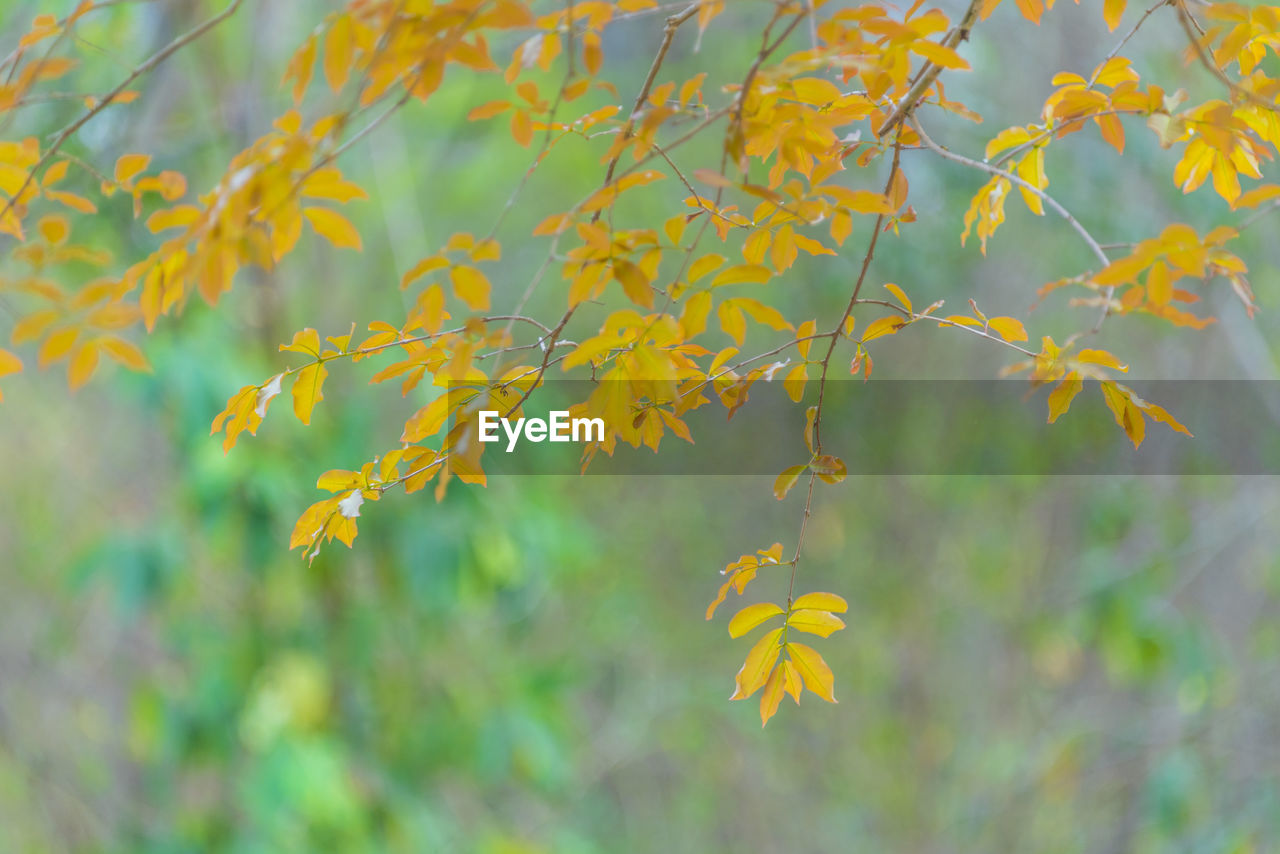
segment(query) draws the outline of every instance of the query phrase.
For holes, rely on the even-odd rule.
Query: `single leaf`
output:
[[[802,595],[793,601],[791,610],[814,609],[842,613],[848,611],[848,604],[843,598],[833,593],[821,592],[815,592]]]
[[[1066,412],[1076,395],[1081,391],[1083,384],[1080,375],[1075,372],[1070,372],[1048,396],[1048,406],[1049,412],[1048,423],[1053,423]]]
[[[768,268],[762,265],[737,265],[729,268],[721,272],[713,279],[711,287],[718,287],[727,285],[747,283],[762,284],[768,282],[773,276],[773,272]]]
[[[747,698],[765,684],[771,671],[781,652],[779,641],[783,631],[781,627],[767,633],[753,646],[735,678],[735,693],[729,698],[733,700]]]
[[[1097,349],[1083,349],[1075,356],[1075,362],[1097,364],[1105,367],[1124,372],[1128,372],[1128,366],[1121,363],[1109,352]]]
[[[787,620],[787,625],[792,628],[825,637],[845,627],[844,621],[827,611],[811,609],[793,610]]]
[[[757,603],[741,609],[730,621],[728,628],[729,633],[732,638],[737,638],[741,637],[768,620],[784,613],[783,609],[774,603]]]
[[[361,237],[353,225],[342,215],[330,209],[317,207],[306,207],[303,213],[317,233],[324,237],[336,248],[350,248],[358,250],[362,249]]]
[[[836,703],[833,692],[834,676],[822,656],[815,650],[803,644],[788,642],[787,647],[790,656],[802,678],[806,688],[828,702]]]
[[[295,416],[305,425],[309,425],[314,407],[318,401],[323,399],[322,387],[327,374],[327,369],[323,363],[313,363],[301,369],[292,387],[292,392]]]
[[[134,371],[151,373],[152,368],[142,351],[134,344],[126,340],[116,337],[106,337],[99,341],[101,348],[117,362]]]
[[[804,464],[789,467],[779,474],[775,480],[773,490],[775,497],[781,501],[795,484],[806,468]]]
[[[1024,325],[1014,317],[992,317],[987,322],[988,328],[996,332],[1000,337],[1009,342],[1028,341],[1028,335]]]
[[[782,666],[775,666],[770,674],[761,697],[760,706],[760,714],[763,728],[771,717],[776,713],[784,692],[784,671]]]
[[[911,301],[900,287],[893,283],[887,283],[883,286],[891,292],[908,311],[913,313],[913,306]]]
[[[353,25],[350,15],[342,14],[336,19],[326,35],[324,48],[325,52],[323,67],[326,80],[334,93],[339,92],[347,81],[351,68],[355,43]]]
[[[16,355],[3,349],[0,349],[0,376],[21,372],[23,368],[23,363]]]
[[[86,342],[77,349],[72,357],[68,367],[68,379],[71,390],[75,391],[87,383],[96,369],[99,362],[99,355],[96,341],[91,340]]]
[[[888,316],[879,318],[871,323],[864,332],[861,339],[864,344],[882,336],[894,334],[909,323],[903,317]]]
[[[450,277],[454,293],[461,300],[473,311],[486,311],[490,306],[490,296],[491,286],[489,281],[482,272],[473,267],[462,265],[451,268]]]
[[[126,184],[134,177],[144,171],[152,159],[150,155],[140,154],[125,154],[117,160],[114,169],[114,177],[116,182],[120,184]]]

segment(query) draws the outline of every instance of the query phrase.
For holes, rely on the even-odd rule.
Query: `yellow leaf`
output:
[[[532,123],[528,114],[525,110],[517,109],[513,111],[510,125],[510,129],[513,139],[523,147],[528,147],[532,141],[533,133]]]
[[[319,333],[313,328],[308,327],[295,333],[290,344],[286,345],[280,345],[279,350],[283,352],[298,352],[318,359],[320,355],[320,342]]]
[[[1127,4],[1127,0],[1104,0],[1103,10],[1104,18],[1110,31],[1114,31],[1119,24]]]
[[[132,370],[140,372],[152,372],[152,367],[140,349],[129,341],[116,337],[106,337],[99,340],[99,344],[104,351],[119,363]]]
[[[146,169],[152,159],[150,155],[140,154],[125,154],[116,161],[114,172],[114,178],[117,183],[124,184]]]
[[[1117,423],[1124,431],[1136,448],[1140,446],[1143,440],[1145,432],[1145,422],[1141,412],[1131,401],[1128,394],[1113,382],[1102,382],[1101,387],[1106,404],[1110,408]]]
[[[752,648],[735,678],[735,692],[729,699],[734,700],[748,697],[764,685],[774,664],[781,653],[779,642],[783,629],[777,628],[764,635]]]
[[[793,610],[787,620],[787,625],[795,629],[825,637],[845,627],[844,621],[827,611],[811,609],[803,609],[799,610]]]
[[[784,690],[791,695],[794,701],[799,704],[800,695],[802,691],[802,679],[792,660],[789,658],[783,663],[784,679]]]
[[[34,312],[15,323],[11,335],[11,341],[15,346],[37,338],[48,326],[57,321],[59,315],[57,311],[52,309],[45,309]]]
[[[1165,305],[1170,301],[1173,295],[1172,282],[1167,265],[1162,261],[1157,261],[1150,270],[1146,282],[1146,293],[1151,303],[1158,305]]]
[[[450,278],[455,296],[462,300],[473,311],[484,311],[490,307],[490,283],[483,273],[476,268],[464,265],[459,265],[452,268],[450,272]]]
[[[449,266],[448,260],[442,255],[432,255],[420,261],[404,274],[401,281],[401,288],[404,289],[415,280],[426,274]]]
[[[828,80],[814,77],[797,78],[791,82],[793,94],[796,100],[812,105],[824,105],[840,99],[842,95],[840,89]]]
[[[359,234],[353,225],[344,217],[333,210],[317,207],[308,207],[302,211],[317,233],[324,237],[336,248],[352,248],[358,250],[362,250],[362,242]]]
[[[442,429],[449,415],[449,394],[442,394],[425,406],[421,408],[405,422],[401,442],[416,443],[435,435]]]
[[[790,656],[803,680],[805,687],[828,702],[837,703],[833,693],[834,677],[829,667],[819,653],[806,645],[788,642],[787,646]]]
[[[1016,0],[1019,9],[1025,18],[1038,25],[1045,9],[1043,0]]]
[[[883,286],[890,291],[909,312],[913,312],[913,306],[911,301],[897,284],[887,283]]]
[[[1271,200],[1280,197],[1280,185],[1268,184],[1256,188],[1244,193],[1236,199],[1233,207],[1237,209],[1248,207],[1255,207],[1260,204]]]
[[[633,302],[647,308],[652,308],[654,304],[654,295],[648,278],[640,267],[631,261],[620,259],[614,259],[611,268],[612,277],[620,283],[628,298]]]
[[[511,102],[503,100],[496,100],[481,105],[471,110],[467,116],[468,120],[483,120],[500,114],[511,108]]]
[[[301,369],[292,387],[292,393],[295,416],[305,425],[309,425],[311,418],[312,412],[317,402],[323,399],[322,387],[327,374],[327,369],[323,363],[313,363]]]
[[[807,366],[803,362],[792,369],[783,381],[784,389],[791,400],[798,403],[802,399],[807,380]]]
[[[772,603],[757,603],[741,609],[730,621],[728,628],[729,633],[732,638],[740,638],[768,620],[784,613],[782,608]]]
[[[51,215],[40,218],[38,225],[38,229],[45,240],[52,245],[59,245],[65,241],[69,233],[69,225],[65,217],[58,215]]]
[[[93,203],[81,196],[69,192],[55,191],[46,189],[43,194],[51,200],[56,201],[81,213],[90,214],[96,213],[97,209]]]
[[[877,319],[870,324],[863,334],[861,339],[864,344],[879,337],[894,334],[909,323],[901,317],[889,316]]]
[[[334,93],[339,92],[347,81],[352,63],[354,46],[354,33],[351,18],[344,14],[337,18],[326,35],[325,42],[324,72],[326,80]]]
[[[818,592],[801,595],[792,604],[792,610],[807,609],[816,609],[838,613],[845,613],[848,609],[848,604],[843,598],[833,593]]]
[[[81,387],[90,379],[98,364],[99,358],[96,342],[91,340],[78,348],[72,358],[68,367],[68,377],[70,388],[74,391]]]
[[[688,274],[688,279],[690,283],[695,283],[704,276],[717,269],[724,264],[727,259],[722,255],[711,253],[700,258],[690,266]]]
[[[721,272],[713,279],[711,287],[717,287],[728,285],[746,283],[762,284],[768,282],[773,276],[773,272],[768,268],[761,265],[737,265],[729,268]]]
[[[20,372],[23,368],[23,363],[16,355],[3,349],[0,349],[0,376],[16,373]]]
[[[154,212],[146,221],[147,228],[153,233],[172,228],[189,226],[200,218],[200,210],[193,205],[182,205],[170,209]]]
[[[313,34],[304,42],[303,46],[296,51],[289,63],[282,82],[294,81],[292,94],[295,105],[300,102],[310,82],[317,51],[317,40]]]
[[[871,214],[887,214],[892,212],[892,207],[890,201],[885,195],[865,190],[858,190],[853,192],[846,202],[846,208],[856,213]]]
[[[1075,356],[1075,361],[1085,363],[1096,364],[1120,371],[1127,372],[1128,366],[1121,363],[1109,352],[1097,349],[1086,349],[1081,351]]]
[[[701,334],[706,328],[706,323],[712,304],[710,293],[706,291],[701,291],[689,297],[681,315],[680,322],[686,340]]]
[[[754,320],[775,330],[789,330],[793,328],[780,312],[756,299],[744,297],[739,297],[725,301],[732,303],[754,319]]]
[[[773,492],[775,496],[778,500],[782,500],[798,480],[800,476],[807,467],[802,464],[789,467],[779,474],[775,480]]]
[[[770,674],[760,701],[760,714],[763,728],[771,717],[776,713],[784,692],[784,673],[782,667],[775,667]]]
[[[47,337],[38,354],[38,363],[42,368],[66,356],[76,341],[79,335],[79,328],[72,326],[56,330]]]
[[[994,331],[1007,342],[1028,341],[1028,335],[1024,326],[1020,321],[1012,317],[995,317],[989,319],[987,323],[988,328]]]
[[[1072,401],[1082,388],[1082,380],[1078,373],[1070,372],[1048,396],[1048,406],[1049,410],[1048,423],[1053,423],[1063,414],[1067,411]]]
[[[1155,404],[1144,402],[1139,407],[1150,417],[1155,421],[1164,423],[1174,430],[1189,436],[1194,436],[1187,428],[1163,408]]]
[[[925,40],[917,40],[910,45],[910,50],[924,57],[933,63],[944,68],[966,70],[970,68],[969,63],[961,57],[953,50],[943,45]]]

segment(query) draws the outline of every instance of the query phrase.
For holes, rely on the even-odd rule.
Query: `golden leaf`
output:
[[[308,207],[303,209],[303,213],[317,233],[324,237],[336,248],[349,248],[362,250],[362,243],[359,233],[347,219],[333,210],[317,207]]]
[[[292,393],[295,416],[305,425],[309,425],[311,418],[312,412],[317,402],[323,399],[322,387],[327,374],[327,369],[323,363],[314,363],[304,367],[299,371],[292,387]]]
[[[752,648],[735,678],[735,692],[729,699],[734,700],[747,698],[764,685],[774,664],[780,655],[781,649],[779,642],[783,629],[777,628],[764,635]]]
[[[792,610],[809,609],[816,609],[838,613],[844,613],[849,609],[846,600],[836,594],[824,592],[815,592],[799,596],[792,604]]]
[[[741,609],[730,621],[728,627],[729,634],[733,638],[740,638],[773,617],[784,614],[783,609],[774,603],[757,603]]]
[[[483,273],[474,267],[463,265],[453,266],[450,272],[450,278],[454,294],[465,303],[473,311],[484,311],[490,307],[490,283]]]
[[[828,702],[836,703],[833,692],[834,676],[822,656],[815,650],[805,645],[796,643],[788,643],[787,646],[790,656],[803,680],[805,687]]]
[[[828,611],[812,609],[799,609],[791,612],[787,619],[787,625],[792,628],[825,637],[845,627],[845,622]]]

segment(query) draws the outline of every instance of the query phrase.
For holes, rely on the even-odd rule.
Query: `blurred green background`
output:
[[[288,365],[276,347],[305,325],[329,334],[404,315],[398,276],[456,231],[487,232],[532,157],[511,143],[503,119],[468,124],[467,110],[504,92],[500,79],[453,73],[428,106],[409,106],[341,162],[372,198],[346,207],[364,236],[364,253],[336,252],[310,234],[276,272],[246,271],[217,312],[196,304],[143,342],[156,375],[109,374],[72,396],[60,371],[6,378],[0,423],[0,849],[4,852],[778,852],[1260,852],[1280,850],[1280,623],[1280,487],[1273,478],[857,478],[819,491],[797,586],[841,592],[851,603],[847,630],[817,644],[836,673],[837,706],[807,694],[760,730],[757,702],[726,702],[747,644],[701,618],[728,561],[778,540],[794,545],[804,496],[774,501],[769,478],[507,477],[484,489],[454,488],[440,505],[423,493],[365,505],[355,549],[328,547],[310,567],[285,546],[322,470],[355,467],[395,444],[403,417],[422,402],[367,383],[369,364],[335,370],[310,429],[277,404],[259,432],[224,456],[208,425],[231,393]],[[146,78],[137,104],[105,113],[85,128],[71,150],[104,169],[123,151],[148,151],[204,192],[289,103],[278,82],[291,52],[334,4],[246,2],[235,18]],[[1089,268],[1089,255],[1060,220],[1032,217],[1016,198],[986,257],[958,243],[962,213],[985,177],[918,151],[903,154],[919,221],[883,243],[868,284],[898,281],[920,305],[943,297],[958,311],[972,295],[988,313],[1024,315],[1041,283]],[[932,137],[972,156],[1002,127],[1034,121],[1056,71],[1089,72],[1142,10],[1107,35],[1097,4],[1059,4],[1036,29],[1008,1],[964,49],[977,71],[948,75],[948,93],[987,117],[981,126],[925,112]],[[1199,227],[1238,220],[1208,188],[1184,198],[1169,178],[1175,159],[1135,120],[1123,159],[1086,129],[1049,149],[1050,191],[1106,242],[1142,239],[1175,220]],[[1264,312],[1251,322],[1222,281],[1203,289],[1219,323],[1198,334],[1135,317],[1111,320],[1100,339],[1145,378],[1275,378],[1276,227],[1269,220],[1238,241]],[[535,175],[505,225],[494,305],[513,305],[547,248],[528,231],[599,184],[601,144],[567,140]],[[75,46],[80,91],[104,92],[129,68],[220,6],[163,1],[120,4],[86,18]],[[876,344],[878,377],[989,378],[1006,355],[961,333],[916,329]],[[768,2],[736,0],[694,51],[692,33],[680,34],[660,81],[712,69],[708,100],[749,67]],[[804,261],[775,287],[788,318],[835,316],[843,306],[870,226],[862,222],[838,260]],[[1178,22],[1162,9],[1129,51],[1144,77],[1209,98],[1214,81],[1181,63]],[[112,248],[122,266],[157,245],[121,198],[76,223],[75,240]],[[605,72],[629,101],[656,47],[661,23],[643,18],[609,31]],[[1088,325],[1060,291],[1027,319],[1033,340]],[[69,5],[8,0],[0,11],[0,52],[7,52],[36,14]],[[52,101],[11,118],[6,137],[61,128],[75,106]],[[639,223],[679,211],[683,191],[671,180],[627,209]],[[563,294],[546,282],[529,311],[557,317]],[[714,164],[715,133],[679,161],[689,169]],[[762,575],[748,598],[785,596],[785,578]],[[312,117],[334,109],[318,86],[303,109]]]

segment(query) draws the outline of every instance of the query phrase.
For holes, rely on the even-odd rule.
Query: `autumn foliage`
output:
[[[692,440],[683,416],[702,405],[738,411],[759,381],[780,381],[797,406],[809,396],[802,457],[775,479],[777,499],[798,488],[807,494],[794,542],[752,549],[722,570],[726,578],[706,616],[761,574],[787,577],[786,601],[749,604],[728,621],[733,639],[764,631],[749,647],[731,699],[760,695],[761,721],[806,690],[835,703],[833,671],[800,634],[825,638],[843,627],[844,598],[803,589],[804,524],[820,489],[847,476],[840,449],[822,441],[824,388],[838,375],[873,376],[878,339],[945,329],[982,337],[1009,358],[1002,372],[1048,387],[1048,420],[1061,418],[1088,380],[1096,381],[1120,429],[1138,446],[1150,421],[1187,434],[1177,417],[1121,383],[1126,357],[1088,344],[1101,327],[1140,313],[1193,331],[1214,322],[1196,307],[1205,289],[1226,282],[1251,316],[1255,308],[1245,262],[1229,248],[1241,229],[1280,203],[1280,185],[1258,182],[1280,143],[1280,80],[1266,74],[1268,54],[1280,51],[1280,7],[1170,1],[1143,10],[1106,0],[1101,13],[1117,37],[1086,73],[1058,72],[1038,114],[991,134],[984,151],[961,155],[929,134],[930,114],[942,111],[979,122],[976,112],[947,96],[947,81],[969,70],[967,43],[1002,0],[975,0],[957,17],[918,3],[741,0],[761,26],[735,84],[712,89],[703,74],[672,80],[664,60],[714,37],[727,0],[668,3],[655,0],[355,0],[325,18],[279,73],[296,106],[229,162],[217,186],[196,195],[180,173],[152,168],[152,152],[121,152],[113,163],[90,163],[72,153],[79,129],[103,110],[131,110],[134,81],[236,13],[236,0],[83,103],[79,119],[47,136],[0,140],[0,230],[14,276],[4,280],[5,299],[17,309],[0,376],[34,366],[64,368],[73,391],[90,380],[104,358],[146,372],[142,336],[197,301],[215,308],[245,267],[273,268],[304,240],[358,252],[365,241],[343,210],[367,196],[336,164],[392,114],[485,74],[503,81],[507,95],[472,106],[469,121],[502,124],[533,173],[569,137],[592,147],[599,187],[566,210],[543,210],[531,235],[503,229],[510,206],[537,205],[518,188],[487,234],[456,233],[442,246],[427,246],[397,284],[411,296],[405,316],[356,319],[346,330],[301,329],[285,344],[279,373],[233,391],[211,427],[226,451],[259,430],[281,394],[301,423],[310,424],[330,374],[365,358],[379,361],[373,381],[404,397],[422,385],[439,388],[368,463],[319,475],[324,498],[302,511],[288,544],[309,559],[334,538],[351,547],[363,505],[432,486],[438,501],[451,481],[485,483],[483,448],[471,439],[480,408],[516,412],[554,375],[598,380],[574,413],[606,419],[607,435],[583,453],[583,466],[618,447]],[[1059,218],[1086,246],[1094,263],[1032,290],[1070,290],[1080,328],[1060,341],[1028,331],[1026,319],[982,310],[972,299],[959,311],[912,302],[912,285],[869,281],[882,242],[910,239],[917,214],[902,158],[907,150],[928,152],[936,167],[972,170],[975,190],[967,209],[951,211],[959,243],[985,254],[1009,212]],[[1184,193],[1216,193],[1241,215],[1204,233],[1176,221],[1137,244],[1106,244],[1051,195],[1045,161],[1078,132],[1097,133],[1122,158],[1130,135],[1147,133],[1178,156],[1169,178]],[[65,19],[41,14],[1,66],[0,113],[19,110],[71,71],[75,62],[65,37],[97,6],[87,0]],[[1145,77],[1124,54],[1147,20],[1174,17],[1186,37],[1181,59],[1213,74],[1220,96],[1200,104]],[[858,271],[841,314],[790,318],[771,302],[801,255],[854,257]],[[76,238],[77,225],[117,192],[131,197],[134,216],[159,238],[146,257],[118,259]],[[495,289],[488,270],[512,241],[539,246],[544,261],[512,291]],[[627,80],[612,75],[607,36],[620,29],[655,46],[647,75]],[[635,227],[615,212],[646,192],[673,199],[665,219]],[[79,288],[60,285],[49,272],[75,263],[98,271]],[[557,292],[561,311],[545,318],[525,313],[538,290]],[[1042,0],[1015,0],[1027,26],[1051,23]],[[692,139],[716,139],[714,158],[686,158]]]

